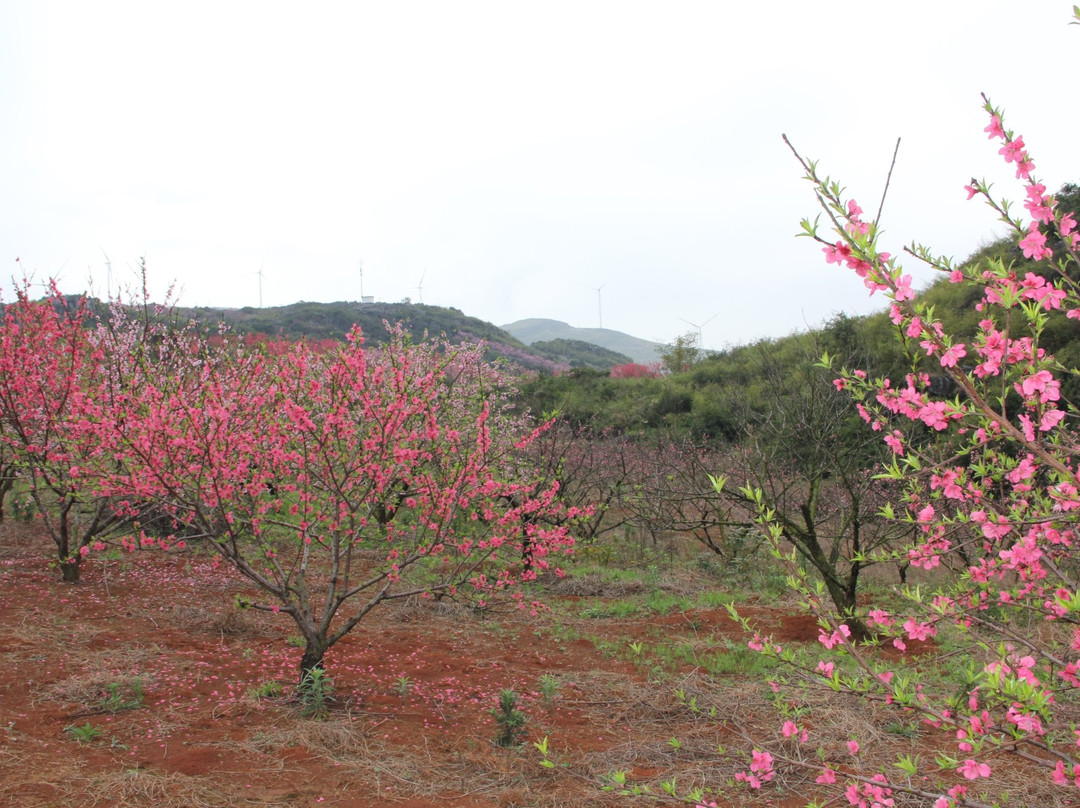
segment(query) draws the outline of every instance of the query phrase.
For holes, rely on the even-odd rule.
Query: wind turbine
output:
[[[718,312],[699,325],[683,318],[677,318],[697,329],[699,337],[698,349],[702,351],[704,350],[703,339],[703,326],[706,325],[718,316],[719,316],[719,312]]]
[[[418,295],[418,300],[419,304],[423,305],[422,290],[423,281],[426,274],[426,268],[422,274],[419,282],[417,287]]]
[[[599,328],[603,329],[602,320],[602,311],[601,290],[606,286],[606,282],[597,287],[588,287],[595,290],[597,294],[598,304],[598,312]]]
[[[111,302],[111,262],[107,254],[103,248],[99,247],[104,254],[107,272],[107,278],[106,299]]]
[[[259,306],[260,310],[263,306],[262,287],[262,283],[264,276],[262,265],[257,272],[249,274],[258,275],[258,284]]]

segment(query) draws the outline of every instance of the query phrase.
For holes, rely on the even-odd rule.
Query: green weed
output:
[[[395,680],[394,688],[400,698],[403,705],[407,702],[413,687],[413,681],[406,675],[402,675]]]
[[[102,729],[88,722],[82,726],[70,725],[65,727],[63,731],[80,744],[88,744],[98,739],[103,733]]]
[[[540,765],[545,768],[550,769],[554,768],[556,764],[550,758],[549,739],[546,735],[540,742],[533,742],[533,745],[541,755]]]
[[[765,676],[781,664],[775,658],[764,655],[749,648],[743,643],[736,643],[725,639],[723,650],[710,652],[698,658],[698,662],[706,672],[713,676],[730,675],[739,675],[757,678]]]
[[[105,685],[99,703],[101,709],[108,712],[117,712],[136,709],[142,707],[144,696],[144,685],[142,677],[136,676],[124,682],[110,682]]]
[[[551,709],[559,690],[559,683],[556,677],[551,674],[542,674],[539,679],[539,690],[541,694],[545,708]]]
[[[721,608],[727,605],[731,600],[731,593],[724,591],[711,589],[698,593],[695,599],[695,604],[700,608]]]
[[[517,694],[512,690],[507,689],[500,692],[498,708],[491,711],[497,725],[498,733],[495,739],[495,745],[502,747],[510,747],[518,745],[525,733],[526,716],[517,708],[518,700]]]
[[[688,599],[665,592],[661,591],[654,591],[649,596],[646,601],[647,608],[659,614],[664,615],[668,614],[674,611],[686,611],[691,605]]]
[[[252,698],[259,699],[276,698],[282,695],[283,689],[280,683],[274,681],[270,681],[249,689],[247,692]]]
[[[581,612],[582,617],[593,619],[625,619],[640,613],[641,607],[635,602],[624,600],[618,600],[609,603],[599,604],[585,608]]]
[[[919,725],[907,722],[894,721],[888,724],[884,728],[885,731],[891,734],[911,739],[918,738],[921,734]]]
[[[333,683],[326,671],[320,668],[314,668],[305,672],[301,679],[297,694],[301,707],[301,714],[306,717],[321,719],[327,717],[332,699]]]

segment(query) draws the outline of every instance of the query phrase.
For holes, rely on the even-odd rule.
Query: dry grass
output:
[[[64,648],[73,650],[92,641],[94,637],[105,630],[101,625],[85,621],[78,621],[42,610],[41,614],[25,614],[18,623],[10,622],[0,626],[0,631],[4,637],[22,644],[38,648]]]
[[[54,805],[81,804],[73,801],[57,801],[58,796],[68,791],[70,783],[82,780],[86,773],[80,763],[68,756],[53,755],[48,767],[44,769],[27,763],[39,758],[40,744],[34,744],[33,755],[23,748],[18,750],[6,744],[0,759],[0,804],[7,806]]]
[[[368,793],[393,793],[393,799],[429,799],[434,804],[447,800],[489,797],[492,805],[538,808],[567,808],[580,805],[581,779],[594,779],[577,769],[544,770],[539,764],[539,756],[528,743],[517,749],[497,748],[486,739],[466,736],[443,737],[418,735],[410,746],[383,740],[383,721],[378,722],[377,732],[354,716],[332,716],[325,722],[285,717],[272,729],[261,731],[242,742],[226,744],[245,756],[275,763],[297,747],[334,762],[346,783],[364,783]],[[600,793],[589,804],[601,808],[622,804]]]
[[[370,755],[371,748],[358,717],[332,715],[325,720],[286,718],[269,728],[255,733],[240,745],[245,750],[262,755],[280,755],[283,750],[296,747],[304,748],[312,754],[337,762],[350,762]]]
[[[440,744],[434,749],[425,738],[418,739],[422,745],[417,747],[390,746],[377,739],[370,738],[356,717],[337,716],[323,721],[299,719],[287,720],[270,730],[258,732],[237,746],[246,753],[277,759],[288,750],[301,748],[314,755],[333,761],[349,780],[366,783],[377,793],[389,788],[397,795],[436,797],[441,794],[488,791],[497,791],[519,778],[516,772],[495,756],[476,749],[451,754]]]
[[[607,580],[598,574],[586,574],[578,576],[570,576],[552,582],[548,587],[548,591],[552,594],[560,596],[589,597],[602,597],[617,598],[646,592],[650,588],[641,580]]]
[[[153,677],[147,673],[130,673],[143,668],[145,663],[159,656],[161,652],[157,646],[120,646],[104,652],[84,653],[72,656],[73,668],[80,671],[58,681],[43,686],[35,694],[35,702],[56,701],[67,704],[78,704],[87,709],[109,711],[108,700],[113,699],[113,707],[118,707],[120,702],[132,702],[138,700],[141,694],[153,686]]]
[[[189,632],[239,638],[261,637],[265,635],[269,623],[258,614],[236,608],[216,611],[200,606],[174,606],[170,618],[171,625]]]
[[[158,773],[136,768],[125,768],[110,772],[88,772],[86,765],[74,757],[52,754],[47,767],[35,769],[24,764],[29,756],[22,753],[20,742],[5,744],[0,755],[0,804],[7,806],[109,806],[113,808],[222,808],[236,804],[226,792],[214,786],[208,778]],[[285,808],[288,803],[263,803]]]
[[[50,550],[55,551],[52,544],[42,538],[41,526],[34,522],[23,522],[7,517],[0,524],[0,559],[26,556],[29,553],[43,553]],[[10,502],[5,504],[10,506]]]
[[[467,605],[448,599],[422,598],[418,596],[414,596],[393,601],[381,607],[381,616],[402,623],[412,623],[438,619],[452,619],[459,620],[471,614],[471,610]]]
[[[544,670],[556,674],[562,687],[553,710],[540,712],[539,705],[528,701],[529,737],[519,749],[492,746],[489,727],[474,719],[446,734],[420,727],[416,717],[373,699],[368,711],[335,709],[326,721],[303,720],[294,706],[246,694],[241,700],[186,713],[170,706],[152,706],[115,717],[105,726],[124,744],[149,733],[168,740],[170,774],[164,771],[165,751],[142,751],[144,769],[120,768],[130,759],[105,743],[79,745],[63,735],[65,705],[76,704],[97,713],[110,687],[124,689],[137,671],[146,670],[172,640],[151,617],[125,626],[133,634],[116,637],[102,611],[83,612],[75,599],[67,606],[23,612],[0,630],[5,646],[0,662],[18,673],[17,686],[28,680],[40,715],[5,730],[0,720],[0,805],[217,807],[229,805],[278,806],[311,804],[314,792],[347,804],[498,806],[504,808],[614,808],[635,800],[599,790],[606,775],[619,770],[657,796],[665,781],[676,780],[680,794],[701,787],[721,804],[804,804],[823,795],[814,781],[823,764],[809,747],[822,746],[825,762],[842,769],[896,773],[896,756],[922,752],[925,773],[949,786],[962,781],[953,773],[934,769],[932,749],[955,749],[955,740],[886,707],[827,690],[784,688],[784,700],[803,711],[799,720],[813,735],[806,749],[783,736],[771,689],[740,671],[713,678],[698,670],[679,676],[641,665],[643,675],[612,659],[589,661],[592,649],[567,639],[536,643],[548,658],[518,665],[525,688]],[[466,604],[411,598],[387,604],[371,627],[371,636],[416,633],[418,643],[435,638],[471,660],[479,678],[524,661],[500,658],[508,637],[520,635],[527,648],[529,629],[544,628],[546,619],[514,615],[479,621]],[[218,590],[236,588],[232,584],[199,591],[182,605],[153,606],[149,613],[187,634],[202,634],[191,647],[216,646],[256,650],[275,629],[264,615],[238,610]],[[573,602],[559,625],[576,638],[593,635],[620,650],[628,639],[693,646],[699,653],[712,652],[727,630],[708,614],[690,634],[678,619],[637,619],[573,619],[582,604]],[[672,569],[643,580],[598,572],[543,582],[553,593],[583,597],[641,597],[654,589],[691,597],[706,585],[688,569]],[[995,792],[1009,790],[1020,805],[1065,808],[1073,792],[1054,788],[1048,776],[1032,777],[1032,768],[1003,753],[989,756]],[[747,769],[750,748],[766,748],[789,759],[777,763],[775,779],[760,793],[729,786],[736,773]],[[26,579],[53,595],[63,592],[41,561],[45,543],[31,551],[40,565]],[[160,674],[162,686],[173,673],[195,672],[198,656],[182,656]],[[532,743],[549,734],[554,769],[543,769]],[[896,808],[926,804],[926,799],[896,794]],[[137,596],[147,598],[134,575],[122,581]],[[767,621],[780,611],[772,602],[757,614]],[[862,747],[857,763],[846,748],[856,738]],[[292,790],[317,777],[318,792]],[[203,757],[191,747],[211,747],[222,754]],[[930,656],[907,659],[912,665],[932,664]],[[1032,634],[1054,630],[1040,622],[1031,626]],[[193,754],[187,760],[173,753],[183,745]],[[483,655],[498,641],[498,657]],[[48,664],[61,649],[63,665]],[[663,670],[686,670],[677,660]],[[266,787],[245,792],[246,782]],[[559,668],[565,656],[576,667]]]
[[[67,784],[66,792],[72,800],[70,804],[94,806],[107,805],[113,808],[142,808],[147,805],[156,808],[222,808],[236,804],[230,796],[212,785],[207,778],[175,774],[163,774],[136,768],[96,775],[89,779]]]
[[[488,796],[500,805],[536,808],[554,808],[558,806],[581,805],[580,773],[562,769],[546,770],[539,766],[539,757],[529,744],[516,749],[498,748],[485,739],[470,737],[430,743],[422,738],[418,746],[385,748],[378,744],[372,747],[372,754],[357,758],[345,765],[349,776],[373,784],[378,791],[388,789],[399,795],[430,799],[434,804],[451,795],[455,798]],[[604,800],[590,800],[590,805],[605,806]]]

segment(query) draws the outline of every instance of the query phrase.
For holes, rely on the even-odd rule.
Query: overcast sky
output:
[[[819,248],[795,235],[801,217],[815,214],[814,199],[780,133],[844,184],[869,212],[877,209],[896,138],[903,138],[882,222],[893,252],[915,239],[959,259],[1002,231],[986,208],[964,200],[971,175],[994,180],[1000,193],[1022,199],[1023,192],[984,134],[979,92],[1006,108],[1008,125],[1025,136],[1040,177],[1052,189],[1079,179],[1075,70],[1080,28],[1069,26],[1071,2],[975,0],[704,2],[346,2],[0,2],[0,278],[30,270],[40,279],[59,275],[64,291],[106,290],[106,253],[111,261],[113,289],[134,282],[139,256],[145,256],[156,298],[174,281],[186,306],[259,306],[272,306],[307,301],[358,300],[363,295],[449,306],[499,324],[534,316],[611,328],[665,342],[701,323],[706,346],[717,348],[819,324],[836,312],[862,313],[879,308],[856,278],[823,262]]]

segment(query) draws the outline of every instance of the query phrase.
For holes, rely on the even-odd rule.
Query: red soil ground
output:
[[[687,718],[670,697],[674,686],[692,691],[699,679],[690,667],[665,684],[652,683],[630,661],[603,654],[566,623],[555,629],[551,617],[512,613],[480,618],[454,604],[400,603],[375,612],[327,655],[337,700],[327,721],[302,718],[292,696],[301,650],[287,642],[296,632],[288,618],[239,611],[236,596],[254,594],[242,578],[202,556],[137,553],[125,559],[88,563],[78,585],[64,585],[47,560],[48,543],[26,526],[5,524],[0,527],[0,804],[26,806],[301,806],[453,808],[622,805],[630,798],[600,791],[605,772],[626,770],[632,783],[655,784],[675,774],[687,788],[715,779],[708,757],[726,731],[715,722],[705,727]],[[716,643],[724,637],[746,641],[721,609],[624,621],[588,621],[588,627],[623,645],[630,639],[682,633]],[[529,718],[527,743],[516,749],[496,748],[492,714],[500,690],[515,689]],[[758,606],[756,616],[785,640],[810,640],[818,635],[812,620]],[[560,688],[552,706],[544,706],[537,684],[544,673],[556,677]],[[548,736],[555,768],[543,768],[532,742]],[[257,698],[251,691],[274,681],[284,689],[278,698]],[[755,804],[804,805],[796,790],[786,799],[761,797]],[[136,699],[129,687],[137,676],[143,687],[141,705],[118,705]],[[744,727],[760,705],[750,697],[750,713],[730,717]],[[89,725],[98,737],[79,743],[74,730]],[[687,741],[681,753],[665,744],[674,735]]]

